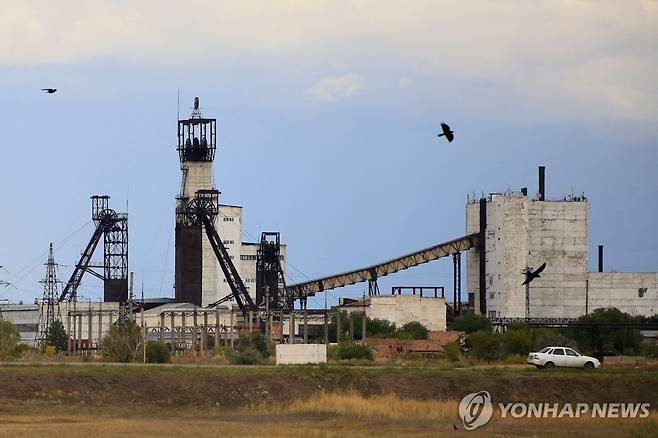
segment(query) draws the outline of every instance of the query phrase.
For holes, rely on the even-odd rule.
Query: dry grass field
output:
[[[529,398],[537,400],[563,401],[575,396],[577,401],[600,401],[635,395],[634,400],[646,399],[656,407],[658,376],[653,372],[631,372],[623,376],[613,372],[594,374],[567,372],[544,373],[533,370],[394,370],[291,368],[172,369],[57,367],[1,367],[0,372],[0,437],[108,437],[123,436],[163,437],[187,435],[196,437],[241,436],[257,437],[428,436],[515,437],[658,436],[658,415],[654,410],[649,419],[503,419],[494,417],[489,424],[471,432],[464,431],[457,413],[459,398],[474,388],[489,389],[499,400],[519,400],[520,395],[547,386],[551,389]],[[559,387],[576,389],[563,392],[552,390]],[[221,394],[233,394],[233,398],[225,398],[223,404]]]

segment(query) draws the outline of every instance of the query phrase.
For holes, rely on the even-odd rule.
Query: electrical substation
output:
[[[178,120],[176,149],[180,165],[180,191],[175,201],[175,279],[174,298],[137,299],[129,265],[129,216],[111,209],[109,195],[91,195],[91,217],[95,227],[65,283],[57,278],[55,254],[51,243],[41,297],[32,304],[1,304],[1,316],[18,326],[23,342],[42,346],[49,326],[56,320],[61,320],[70,339],[68,351],[86,355],[98,350],[108,327],[140,314],[149,339],[167,342],[174,352],[204,353],[215,346],[233,344],[242,331],[260,331],[275,343],[329,343],[327,328],[333,312],[364,312],[368,317],[384,319],[401,324],[413,321],[421,322],[433,332],[445,332],[451,319],[465,311],[488,316],[494,323],[521,321],[563,325],[597,308],[614,307],[631,314],[649,316],[658,314],[658,273],[605,272],[603,268],[603,247],[599,247],[599,271],[588,273],[588,200],[584,194],[550,198],[546,193],[546,169],[540,165],[537,194],[531,195],[527,189],[467,197],[465,231],[451,233],[455,238],[442,243],[428,241],[428,247],[368,266],[288,285],[285,270],[288,249],[280,231],[264,230],[256,243],[243,240],[242,207],[222,204],[219,190],[213,185],[213,165],[218,149],[217,120],[202,115],[197,97],[190,118]],[[452,259],[453,280],[451,285],[405,285],[381,292],[377,279],[442,258]],[[356,283],[368,283],[368,294],[361,299],[343,298],[334,308],[307,308],[307,298]],[[80,301],[77,291],[85,274],[103,282],[103,302]],[[545,272],[528,286],[522,285],[523,273],[546,262]],[[92,262],[95,251],[102,252],[102,262]],[[466,264],[465,287],[462,287],[462,261]],[[336,313],[340,329],[340,313]]]

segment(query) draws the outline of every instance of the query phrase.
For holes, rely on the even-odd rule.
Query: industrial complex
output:
[[[71,340],[70,351],[90,351],[98,349],[108,328],[122,319],[140,317],[147,329],[149,339],[168,342],[174,350],[203,350],[235,340],[240,329],[259,329],[280,343],[308,342],[310,337],[327,342],[328,309],[307,309],[307,298],[340,287],[367,281],[369,294],[361,299],[342,298],[332,311],[365,312],[368,316],[401,324],[417,320],[434,332],[445,332],[451,319],[465,311],[488,316],[492,321],[513,320],[570,320],[599,308],[614,307],[633,315],[654,316],[658,311],[658,273],[605,272],[603,268],[603,247],[598,247],[599,272],[588,272],[588,199],[582,194],[553,199],[546,195],[545,168],[540,165],[538,191],[532,196],[525,187],[518,192],[495,193],[467,199],[465,233],[455,232],[456,238],[396,258],[354,270],[294,284],[285,283],[286,248],[278,231],[264,231],[258,243],[244,240],[242,226],[243,209],[239,206],[222,204],[212,174],[218,144],[216,119],[202,116],[197,97],[190,117],[178,121],[177,150],[180,162],[181,183],[175,206],[175,298],[137,299],[128,260],[128,215],[111,209],[109,195],[91,196],[91,217],[96,227],[67,281],[60,290],[54,268],[56,264],[52,246],[46,265],[43,295],[32,304],[0,304],[0,316],[17,325],[23,343],[41,344],[52,321],[61,319]],[[378,278],[445,257],[452,258],[454,272],[452,285],[395,287],[391,292],[379,290]],[[92,275],[104,282],[104,299],[101,303],[80,300],[76,291],[84,275]],[[524,274],[545,263],[545,269],[536,281],[523,285]],[[102,246],[102,264],[91,262],[98,246]],[[462,287],[462,258],[466,255],[465,287]]]

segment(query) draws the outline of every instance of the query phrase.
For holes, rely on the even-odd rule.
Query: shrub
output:
[[[526,355],[533,350],[533,345],[530,333],[522,329],[520,330],[508,330],[502,337],[502,345],[504,353],[508,355]]]
[[[497,333],[493,333],[481,330],[470,334],[469,336],[469,340],[472,347],[472,352],[475,357],[481,360],[485,360],[488,362],[501,358],[501,335]]]
[[[51,357],[55,355],[57,351],[56,347],[52,345],[47,345],[44,350],[44,352],[47,357]]]
[[[447,344],[446,344],[444,348],[444,351],[447,359],[452,362],[455,362],[459,360],[460,352],[460,346],[458,342],[451,342]]]
[[[271,355],[271,350],[268,345],[265,336],[259,333],[247,333],[241,335],[235,350],[226,350],[226,356],[231,364],[253,365],[262,363],[264,359]]]
[[[336,345],[328,348],[328,358],[332,360],[342,360],[357,359],[374,360],[374,356],[372,350],[366,344],[348,343],[340,343]]]
[[[417,321],[413,321],[405,324],[399,329],[396,332],[396,337],[399,339],[427,340],[429,330],[424,325]]]
[[[490,321],[485,316],[472,314],[464,314],[464,315],[457,317],[453,322],[451,326],[452,330],[459,331],[463,331],[467,333],[472,333],[478,331],[491,331],[492,326]]]
[[[262,353],[252,346],[248,346],[238,349],[230,349],[226,351],[226,355],[230,363],[236,365],[254,365],[261,364],[264,359]]]
[[[20,343],[20,335],[17,328],[9,321],[0,321],[0,360],[14,359],[20,355],[21,351],[19,341]]]
[[[168,344],[160,342],[154,342],[152,341],[147,343],[146,350],[146,359],[147,363],[170,363],[171,358],[170,351],[170,347]]]

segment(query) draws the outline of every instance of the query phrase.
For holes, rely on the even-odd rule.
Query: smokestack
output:
[[[545,199],[545,166],[539,166],[539,201],[544,201]]]
[[[603,245],[598,245],[598,272],[603,272]]]
[[[521,192],[523,196],[527,196],[527,187],[522,187],[521,190]]]

